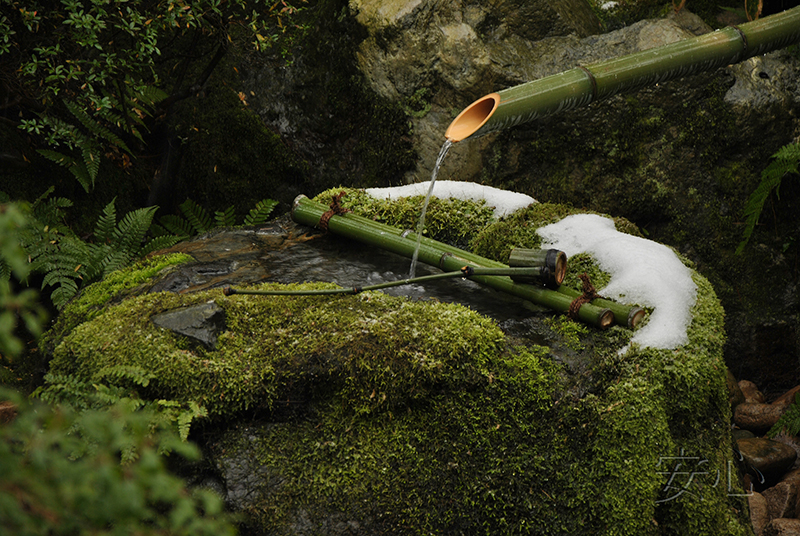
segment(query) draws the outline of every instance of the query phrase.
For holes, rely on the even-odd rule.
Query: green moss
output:
[[[427,237],[459,247],[465,247],[478,230],[484,229],[490,222],[494,221],[492,208],[486,205],[485,201],[476,202],[468,200],[450,199],[442,199],[432,196],[427,209],[423,234]],[[362,190],[339,187],[325,191],[316,196],[314,200],[325,205],[329,204],[333,196],[343,191],[347,193],[340,201],[340,205],[361,216],[402,229],[410,229],[416,232],[425,196],[415,196],[391,200],[375,199]]]
[[[218,290],[189,295],[155,294],[133,297],[104,309],[91,321],[74,328],[56,350],[51,370],[99,382],[111,367],[130,366],[153,372],[154,379],[138,392],[146,398],[199,402],[217,419],[229,419],[254,410],[271,424],[256,428],[245,422],[237,433],[227,429],[212,447],[217,456],[250,455],[270,473],[269,483],[246,511],[250,523],[264,531],[280,533],[300,519],[313,525],[344,518],[380,534],[600,534],[605,535],[750,534],[742,499],[729,496],[725,473],[733,456],[729,432],[730,413],[725,386],[723,311],[709,282],[695,273],[698,290],[686,346],[666,351],[632,345],[623,355],[619,348],[630,341],[631,331],[618,327],[602,332],[558,318],[549,325],[581,354],[580,365],[558,365],[545,346],[516,347],[493,322],[463,306],[405,300],[376,293],[330,297],[222,295]],[[227,327],[213,352],[195,348],[148,320],[155,313],[213,300],[225,310]],[[574,212],[566,206],[541,205],[500,223],[493,247],[500,252],[515,246],[535,247],[535,228]],[[664,494],[671,461],[682,454],[703,460],[706,474],[696,476],[700,486],[672,499]],[[587,256],[575,256],[574,267],[588,271],[601,287],[606,277]],[[280,407],[299,400],[304,410],[290,420],[280,418]],[[352,206],[364,211],[372,202],[353,190]],[[289,288],[324,288],[327,284],[289,286]]]
[[[119,300],[150,280],[157,274],[174,266],[194,260],[191,256],[184,254],[173,254],[164,256],[155,256],[143,259],[126,268],[111,273],[101,281],[90,285],[83,289],[65,308],[59,315],[51,329],[43,337],[39,346],[44,349],[44,354],[49,354],[55,343],[77,326],[94,318],[113,300]]]
[[[272,298],[248,296],[223,297],[218,290],[183,296],[164,293],[141,295],[105,309],[95,320],[77,327],[56,347],[50,371],[57,374],[73,374],[85,380],[100,380],[107,368],[119,365],[131,366],[153,372],[157,379],[149,388],[149,397],[196,401],[206,407],[212,416],[230,415],[252,407],[270,409],[275,398],[308,389],[310,383],[323,392],[333,389],[347,399],[353,413],[369,412],[378,407],[395,407],[427,394],[430,385],[459,381],[474,374],[483,374],[484,363],[502,342],[502,333],[489,321],[463,306],[414,302],[377,293],[331,298],[285,296]],[[227,330],[218,337],[218,351],[188,350],[174,333],[157,327],[149,320],[152,315],[175,308],[207,302],[212,299],[226,311]],[[331,287],[327,283],[308,288]]]

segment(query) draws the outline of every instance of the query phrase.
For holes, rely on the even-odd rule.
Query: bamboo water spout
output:
[[[331,215],[330,209],[301,195],[293,202],[292,217],[296,222],[311,226],[322,226],[323,221],[330,232],[387,250],[408,257],[413,254],[417,241],[398,229],[351,214]],[[538,305],[563,313],[568,313],[575,298],[566,294],[535,285],[517,282],[507,275],[480,275],[480,269],[470,279],[484,285],[518,297]],[[461,272],[465,266],[477,269],[484,268],[510,268],[501,263],[480,257],[430,239],[423,239],[419,248],[418,258],[421,262],[438,267],[446,272]],[[602,328],[608,328],[614,323],[615,313],[608,308],[586,303],[577,310],[577,318],[583,322]]]
[[[727,28],[682,41],[617,58],[577,67],[567,71],[486,95],[465,108],[452,122],[444,136],[453,142],[507,128],[604,99],[617,94],[635,90],[669,80],[703,72],[725,65],[734,63],[800,42],[800,6],[792,9],[751,22]]]

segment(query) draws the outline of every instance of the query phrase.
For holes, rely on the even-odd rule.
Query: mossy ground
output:
[[[729,431],[730,412],[725,384],[723,312],[707,279],[694,275],[698,290],[687,346],[672,350],[632,348],[620,356],[619,349],[630,340],[630,331],[617,327],[603,333],[581,326],[570,330],[569,321],[557,322],[587,354],[589,372],[580,390],[570,369],[555,362],[547,347],[513,345],[494,322],[460,305],[410,301],[375,293],[333,298],[225,296],[218,290],[186,295],[160,293],[128,298],[71,330],[55,350],[53,371],[100,379],[104,368],[130,364],[153,372],[156,378],[138,391],[141,396],[203,403],[217,422],[246,414],[269,423],[254,432],[249,420],[242,421],[246,434],[228,426],[209,449],[217,455],[255,451],[259,463],[277,475],[247,512],[252,528],[271,533],[291,533],[290,526],[301,518],[319,528],[334,519],[353,521],[366,530],[388,534],[463,534],[745,535],[751,533],[736,475],[730,491],[726,483],[732,455]],[[227,325],[215,351],[200,350],[148,321],[155,313],[212,299],[226,311]],[[678,455],[698,461],[693,481],[674,481],[674,488],[664,489]],[[570,209],[543,206],[544,221],[527,220],[533,229]],[[290,418],[280,418],[280,406],[295,401],[304,409]]]

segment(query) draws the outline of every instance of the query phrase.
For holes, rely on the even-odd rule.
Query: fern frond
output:
[[[185,200],[187,201],[178,206],[191,224],[196,234],[200,234],[208,231],[213,227],[213,223],[209,215],[205,210],[190,199]]]
[[[278,201],[269,199],[265,199],[258,202],[257,204],[249,213],[245,218],[244,225],[248,226],[259,225],[264,223],[277,205],[278,205]]]
[[[102,243],[110,241],[117,222],[116,219],[115,198],[103,208],[103,212],[99,218],[95,227],[94,234],[96,240]]]
[[[158,219],[165,232],[164,233],[158,232],[158,234],[166,234],[170,233],[185,238],[189,237],[195,234],[193,227],[185,218],[175,215],[165,215]]]
[[[89,171],[84,163],[74,158],[74,162],[68,169],[79,182],[87,193],[91,192],[94,187],[94,180]]]
[[[231,227],[235,225],[235,210],[232,205],[223,211],[219,211],[215,212],[215,223],[217,227]]]
[[[153,106],[159,102],[165,100],[169,95],[161,89],[157,87],[148,85],[140,88],[136,93],[136,98],[137,98],[149,106]]]
[[[124,252],[132,257],[138,256],[144,239],[150,226],[156,211],[158,207],[152,206],[135,210],[126,214],[113,233],[113,242],[116,246],[118,250]]]
[[[147,387],[151,380],[155,379],[156,375],[140,367],[135,366],[117,365],[102,368],[94,377],[98,380],[102,380],[108,378],[112,380],[111,383],[116,385],[120,380],[131,382],[136,385],[143,387]]]
[[[83,158],[84,165],[93,185],[99,172],[100,162],[100,154],[96,147],[94,147],[94,143],[88,142],[84,142],[81,146],[81,151]]]
[[[117,136],[93,118],[80,106],[74,102],[66,99],[64,103],[67,108],[89,132],[96,136],[104,139],[114,145],[121,148],[130,154],[130,151],[124,142]]]
[[[774,159],[761,174],[761,181],[755,191],[751,193],[742,212],[746,218],[743,238],[736,250],[737,255],[741,254],[749,241],[762,213],[764,205],[774,189],[777,198],[779,199],[779,187],[784,177],[789,174],[798,174],[798,163],[800,163],[800,142],[785,145],[772,156]]]

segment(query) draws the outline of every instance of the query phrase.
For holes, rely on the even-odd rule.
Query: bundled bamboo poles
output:
[[[474,136],[479,136],[601,100],[614,95],[673,79],[703,72],[800,42],[800,6],[792,9],[751,22],[727,28],[682,41],[617,58],[577,67],[567,71],[486,95],[463,110],[450,125],[445,134],[446,138],[455,142]]]
[[[563,273],[566,269],[566,259],[562,252],[550,253],[552,264],[547,262],[548,253],[535,254],[516,252],[514,263],[529,267],[516,272],[505,264],[485,258],[428,238],[422,237],[417,260],[441,269],[445,272],[458,272],[483,285],[496,289],[558,312],[567,313],[575,300],[577,291],[570,293],[549,289],[539,284],[530,284],[531,280],[543,282],[551,276],[542,272],[556,272],[559,285],[563,279]],[[333,233],[411,258],[416,247],[417,235],[352,214],[331,214],[330,208],[311,200],[304,196],[298,196],[293,204],[292,217],[296,222],[306,225],[326,228]],[[577,319],[600,328],[608,328],[615,320],[625,326],[634,327],[642,317],[640,308],[633,308],[605,300],[595,300],[580,306],[576,313]],[[490,268],[497,274],[497,270],[509,270],[506,275],[486,275],[482,268]],[[470,273],[461,272],[470,268],[474,270]],[[353,293],[350,288],[342,291]],[[616,314],[610,305],[617,309]]]

